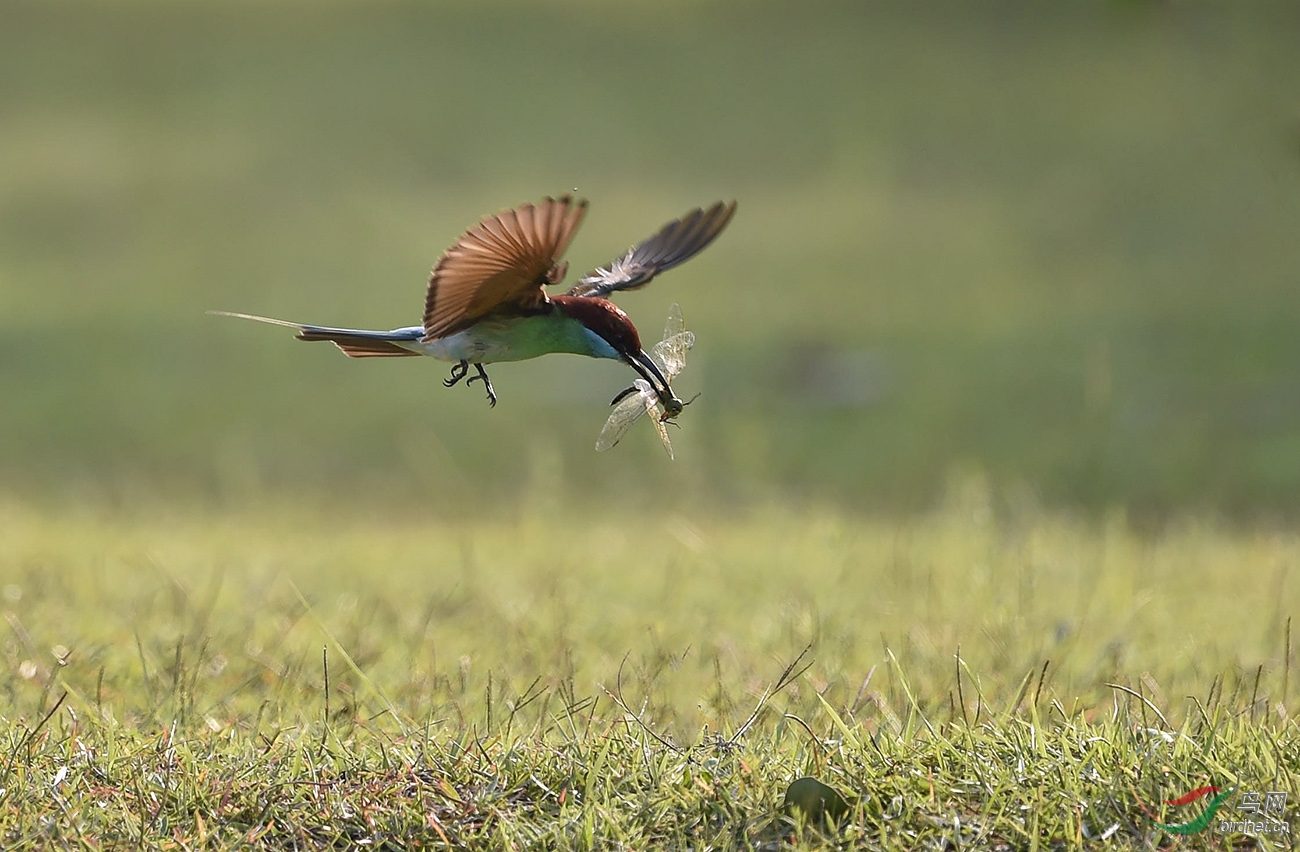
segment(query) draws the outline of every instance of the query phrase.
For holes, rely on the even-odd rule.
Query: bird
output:
[[[672,221],[607,264],[584,275],[567,292],[550,296],[545,288],[562,283],[569,265],[562,257],[586,213],[588,201],[566,194],[520,205],[482,218],[441,255],[429,275],[422,324],[385,331],[321,326],[226,310],[208,313],[294,328],[298,341],[328,341],[352,358],[427,356],[454,364],[444,386],[482,381],[490,408],[498,401],[484,365],[563,353],[624,361],[650,385],[665,407],[664,419],[677,416],[686,404],[676,397],[666,376],[643,349],[638,331],[628,315],[607,298],[613,293],[643,288],[659,274],[680,265],[711,244],[727,226],[736,212],[736,201],[697,208]]]

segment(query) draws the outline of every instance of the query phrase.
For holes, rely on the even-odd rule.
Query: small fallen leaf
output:
[[[834,789],[811,777],[802,777],[791,783],[785,795],[783,806],[787,811],[799,810],[808,821],[824,821],[828,818],[839,820],[848,812],[849,806],[843,796]]]

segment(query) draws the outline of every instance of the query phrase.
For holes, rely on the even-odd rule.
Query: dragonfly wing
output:
[[[658,435],[670,460],[675,459],[674,452],[668,434],[666,426],[661,417],[665,410],[656,397],[646,400],[645,407],[650,416],[650,420]]]
[[[684,367],[684,352],[681,348],[680,336],[684,333],[684,322],[678,303],[671,303],[662,340],[653,347],[650,354],[671,381]],[[691,348],[687,344],[686,349]]]
[[[599,452],[607,451],[617,444],[630,428],[648,409],[647,397],[658,402],[648,382],[638,379],[635,383],[638,392],[627,396],[618,402],[609,416],[598,437],[595,448]]]
[[[653,347],[651,355],[657,362],[667,378],[671,380],[681,373],[685,366],[686,356],[693,346],[696,338],[692,332],[682,331],[664,339]]]
[[[675,335],[684,331],[684,322],[680,308],[677,303],[672,303],[669,308],[664,334],[662,339],[667,340]]]

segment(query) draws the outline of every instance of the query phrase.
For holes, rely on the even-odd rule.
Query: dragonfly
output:
[[[648,414],[669,458],[674,459],[674,452],[666,428],[690,401],[682,402],[674,397],[667,407],[648,381],[639,378],[634,384],[617,395],[611,403],[614,407],[599,435],[595,447],[598,452],[604,452],[615,446],[638,419]],[[663,339],[652,348],[650,356],[670,383],[684,369],[687,352],[694,346],[695,334],[685,330],[679,305],[675,303],[670,306]]]

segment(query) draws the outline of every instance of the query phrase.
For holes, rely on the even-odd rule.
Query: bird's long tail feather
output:
[[[323,341],[331,342],[349,357],[391,357],[414,356],[420,354],[398,346],[394,341],[408,339],[409,335],[398,332],[388,332],[315,326],[250,314],[222,311],[207,311],[213,315],[226,316],[244,319],[291,328],[297,331],[296,339],[310,342]]]

